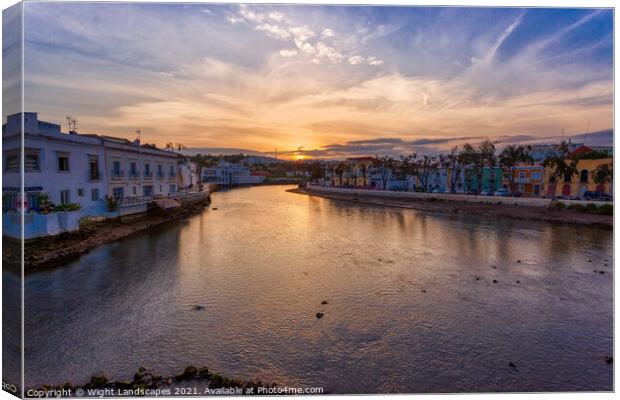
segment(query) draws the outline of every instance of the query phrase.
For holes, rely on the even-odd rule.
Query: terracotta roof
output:
[[[259,171],[251,171],[250,174],[252,176],[270,176],[270,174],[269,172]]]
[[[571,157],[588,153],[592,152],[593,150],[589,147],[585,145],[581,145],[581,146],[577,148],[572,152],[569,155],[569,157]]]

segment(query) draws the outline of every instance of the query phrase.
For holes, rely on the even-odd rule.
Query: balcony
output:
[[[117,207],[122,208],[131,207],[140,205],[147,204],[152,200],[152,196],[132,196],[129,197],[116,198]]]
[[[111,170],[111,178],[114,179],[120,179],[124,177],[124,171],[122,170],[113,170],[115,169]]]
[[[176,179],[176,173],[174,172],[170,172],[169,175],[169,179]]]
[[[132,179],[138,179],[139,175],[139,172],[137,171],[129,171],[129,178]]]
[[[144,171],[144,178],[150,179],[154,176],[153,175],[152,171]]]
[[[165,177],[165,173],[162,171],[158,171],[157,174],[157,178],[162,179],[166,178]]]
[[[88,173],[88,179],[91,181],[97,181],[101,179],[101,172],[98,170],[90,170]]]

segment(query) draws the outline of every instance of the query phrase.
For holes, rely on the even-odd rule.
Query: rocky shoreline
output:
[[[246,381],[228,378],[213,372],[207,367],[197,367],[190,365],[185,368],[182,373],[172,376],[163,376],[143,367],[139,367],[131,380],[111,380],[103,374],[93,375],[88,383],[78,385],[69,382],[59,385],[47,384],[37,388],[28,388],[25,392],[27,397],[114,397],[137,396],[172,396],[176,395],[189,396],[197,396],[235,394],[274,394],[277,383],[265,384],[259,380],[253,381]]]
[[[201,212],[210,202],[201,203],[168,212],[158,211],[150,211],[146,215],[128,220],[116,219],[97,222],[89,222],[80,226],[80,231],[73,233],[67,233],[52,237],[47,237],[25,242],[24,247],[24,269],[26,274],[56,267],[74,259],[103,244],[125,238],[153,227],[181,220]],[[20,252],[20,242],[15,240],[8,240],[5,236],[3,250],[3,261],[8,269],[15,273],[21,273]]]
[[[347,194],[320,192],[302,188],[288,189],[288,192],[338,200],[383,206],[405,208],[431,212],[437,212],[461,215],[473,215],[500,216],[523,220],[524,219],[556,223],[563,223],[587,225],[613,230],[613,215],[592,214],[566,209],[531,207],[501,204],[468,203],[456,201],[448,201],[436,199],[423,200],[398,197],[391,197],[354,194]]]

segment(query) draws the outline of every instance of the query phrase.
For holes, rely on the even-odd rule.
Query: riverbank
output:
[[[207,201],[202,203],[198,203],[170,211],[150,211],[145,215],[129,219],[123,219],[119,218],[97,222],[89,222],[81,224],[79,232],[67,233],[51,237],[47,237],[25,242],[24,247],[24,269],[26,274],[56,267],[80,256],[101,245],[128,237],[156,226],[181,220],[201,212],[211,201]],[[3,249],[3,261],[7,267],[15,273],[20,273],[21,266],[19,242],[5,237]]]
[[[518,219],[526,219],[557,223],[581,224],[595,226],[607,229],[613,229],[613,215],[590,214],[573,210],[541,207],[530,207],[519,205],[465,202],[440,199],[419,199],[387,196],[383,193],[379,196],[356,193],[346,194],[334,192],[326,192],[309,189],[296,188],[288,190],[288,192],[345,201],[384,206],[414,209],[423,211],[467,215],[500,216]]]
[[[277,393],[277,383],[263,384],[260,380],[254,381],[247,381],[232,379],[210,371],[208,367],[187,366],[180,374],[166,377],[151,371],[144,367],[139,367],[132,378],[127,380],[111,380],[104,374],[93,375],[88,383],[76,385],[70,382],[59,385],[44,385],[38,388],[28,388],[25,397],[104,397],[147,396],[151,397],[160,396],[193,396],[226,395],[257,394]]]

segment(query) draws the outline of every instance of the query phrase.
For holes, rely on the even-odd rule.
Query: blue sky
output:
[[[230,147],[264,151],[302,147],[316,155],[335,156],[381,151],[393,153],[428,150],[429,141],[442,148],[484,136],[504,142],[508,136],[524,142],[550,141],[564,129],[567,135],[612,128],[613,109],[613,11],[598,9],[366,7],[167,4],[111,4],[25,3],[25,59],[26,109],[40,112],[41,119],[62,122],[68,113],[78,118],[80,131],[128,136],[138,127],[149,141],[161,144],[171,141],[194,147]]]

